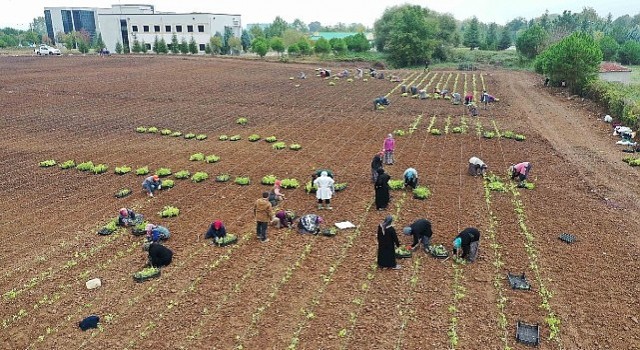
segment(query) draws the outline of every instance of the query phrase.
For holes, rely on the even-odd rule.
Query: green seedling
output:
[[[244,117],[241,117],[236,120],[236,122],[237,124],[245,126],[243,125],[246,125],[248,123],[248,119]]]
[[[116,167],[114,171],[115,173],[119,175],[123,175],[129,173],[132,169],[131,167],[127,166],[123,166],[119,167]]]
[[[192,139],[196,137],[196,135],[192,133],[188,133],[184,135],[184,138],[187,139]]]
[[[191,177],[191,181],[196,182],[196,183],[201,182],[207,179],[208,179],[208,174],[205,172],[197,172]]]
[[[219,135],[219,139],[220,141],[224,141],[228,140],[229,137],[226,135],[221,135],[220,137]]]
[[[281,150],[285,148],[286,148],[286,143],[282,142],[277,142],[272,145],[273,150],[274,149],[277,150]]]
[[[269,143],[273,143],[277,141],[277,138],[274,136],[270,136],[266,138],[265,141]]]
[[[39,162],[39,166],[42,167],[49,167],[53,166],[57,164],[55,160],[51,159],[50,160],[46,160]]]
[[[205,162],[208,163],[215,163],[219,161],[220,159],[220,157],[216,155],[209,155],[205,157]]]
[[[270,175],[272,174],[264,176],[261,180],[261,183],[265,185],[273,185],[277,179],[275,175]]]
[[[89,161],[85,162],[83,162],[77,165],[76,168],[77,169],[81,171],[92,171],[94,167],[94,166],[93,162]]]
[[[149,172],[148,166],[144,166],[136,169],[136,175],[141,176],[147,175]]]
[[[157,175],[160,177],[165,177],[171,175],[172,173],[170,168],[160,168],[156,170],[155,175]]]
[[[239,135],[234,135],[230,137],[229,140],[232,141],[237,141],[241,140],[241,136]]]
[[[301,145],[297,144],[290,144],[289,147],[291,150],[295,150],[296,151],[301,149]]]
[[[177,207],[169,206],[165,206],[161,212],[160,211],[160,216],[166,218],[179,216],[180,211]]]
[[[190,161],[203,161],[205,159],[205,155],[202,153],[195,153],[197,154],[192,154],[189,158]]]
[[[187,170],[182,170],[175,173],[174,176],[177,179],[188,179],[191,175],[191,173]]]
[[[234,182],[239,185],[249,185],[250,183],[250,179],[249,177],[245,177],[239,176],[235,178]]]
[[[260,135],[257,134],[253,134],[249,136],[248,139],[251,142],[255,142],[261,139]]]
[[[196,140],[203,140],[207,139],[207,135],[205,134],[199,134],[195,136]]]
[[[281,185],[282,188],[289,189],[294,189],[299,187],[299,182],[294,178],[290,178],[292,179],[283,179]]]
[[[140,126],[136,128],[135,131],[139,133],[145,133],[147,132],[147,128],[143,126]]]
[[[97,164],[99,165],[95,165],[92,170],[94,174],[101,174],[106,172],[108,168],[108,166],[104,164]]]

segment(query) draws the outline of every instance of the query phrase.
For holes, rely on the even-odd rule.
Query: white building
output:
[[[46,7],[44,11],[48,37],[57,42],[59,33],[67,33],[84,30],[89,33],[92,39],[100,33],[107,48],[114,53],[117,42],[121,43],[125,49],[131,47],[136,39],[140,42],[144,41],[150,48],[156,38],[165,40],[170,45],[174,32],[180,42],[183,38],[188,42],[193,37],[197,44],[200,52],[204,52],[205,46],[216,33],[225,34],[225,28],[229,28],[235,37],[240,37],[242,33],[241,15],[204,13],[177,13],[157,12],[153,5],[112,5],[112,8],[68,7]]]

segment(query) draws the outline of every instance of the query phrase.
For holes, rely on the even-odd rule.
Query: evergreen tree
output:
[[[628,40],[621,46],[618,52],[619,58],[622,64],[627,64],[636,65],[640,64],[640,43],[632,40]]]
[[[603,59],[606,61],[612,61],[616,60],[618,52],[620,46],[613,37],[605,35],[598,42],[600,48],[603,53]]]
[[[156,35],[154,39],[152,50],[157,54],[159,53],[159,37]]]
[[[100,32],[96,37],[94,41],[93,49],[97,51],[101,50],[102,49],[106,46],[102,38],[102,36]]]
[[[143,40],[140,45],[142,50],[142,53],[147,53],[149,49],[146,42]]]
[[[222,39],[220,33],[215,33],[217,34],[210,38],[210,42],[209,43],[211,50],[211,54],[214,55],[219,54],[222,46]]]
[[[547,32],[539,25],[536,24],[521,33],[516,40],[516,46],[518,53],[519,53],[528,58],[531,59],[535,58],[543,49],[548,36]]]
[[[498,42],[498,27],[496,23],[490,23],[487,32],[485,39],[485,48],[488,50],[496,50]]]
[[[123,53],[123,47],[120,41],[119,40],[116,44],[115,49],[116,53],[121,54]]]
[[[251,45],[251,36],[247,30],[243,30],[242,33],[241,38],[242,50],[246,53],[249,49]]]
[[[179,45],[179,49],[182,54],[186,54],[189,53],[189,47],[188,43],[184,37],[183,37]]]
[[[188,45],[188,49],[189,53],[193,54],[197,54],[199,51],[198,45],[197,44],[193,36],[192,36],[190,40]]]
[[[159,40],[158,47],[158,53],[162,54],[166,54],[168,53],[168,49],[167,44],[164,38],[162,38]]]
[[[174,32],[172,35],[171,44],[171,48],[170,46],[171,51],[173,54],[177,54],[180,50],[180,45],[178,41],[177,35]]]
[[[324,39],[326,38],[321,37],[316,41],[314,49],[315,53],[320,55],[330,53],[332,48],[331,45],[328,40]]]
[[[276,52],[280,55],[284,52],[285,48],[284,44],[281,38],[279,37],[272,37],[269,43],[272,50]]]
[[[469,23],[466,28],[464,32],[463,40],[463,44],[471,50],[480,46],[480,40],[479,23],[478,18],[474,16]]]
[[[504,27],[501,33],[499,42],[497,46],[498,50],[505,50],[511,46],[511,33],[508,27]]]
[[[140,42],[136,39],[134,39],[132,48],[132,52],[134,53],[138,53],[142,52],[142,48]]]

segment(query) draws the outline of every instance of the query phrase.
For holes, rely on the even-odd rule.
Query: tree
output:
[[[247,52],[249,49],[251,45],[251,36],[247,30],[243,30],[241,36],[241,44],[243,52]]]
[[[619,59],[622,64],[629,64],[636,65],[640,64],[640,43],[630,40],[624,43],[620,48],[618,52]]]
[[[544,48],[545,43],[547,39],[547,33],[540,25],[536,24],[521,33],[516,40],[516,48],[519,53],[527,58],[532,59],[536,57]]]
[[[257,38],[253,40],[251,47],[252,51],[257,54],[262,58],[265,56],[268,51],[269,47],[269,45],[268,41],[264,38]]]
[[[210,38],[209,44],[210,46],[211,54],[215,55],[220,53],[220,50],[222,46],[222,38],[220,34],[219,36],[219,33],[215,33],[217,34]]]
[[[333,38],[329,40],[329,44],[331,45],[331,48],[335,54],[339,55],[342,54],[347,51],[347,46],[345,42],[342,38]]]
[[[282,37],[283,34],[285,30],[289,27],[286,21],[283,20],[280,16],[276,16],[273,23],[268,27],[265,30],[265,37],[267,38],[278,37]]]
[[[123,47],[121,42],[119,41],[118,40],[115,46],[115,50],[117,54],[122,54],[123,52]]]
[[[300,50],[300,54],[305,55],[310,55],[312,52],[311,46],[310,45],[306,38],[301,38],[297,44]]]
[[[228,26],[224,26],[224,33],[222,38],[222,42],[221,53],[225,55],[230,53],[230,47],[229,40],[234,36],[232,28]]]
[[[599,46],[591,36],[582,32],[574,32],[574,33],[551,46],[537,57],[534,65],[537,72],[544,74],[553,82],[559,82],[564,80],[573,93],[581,93],[590,81],[597,78],[600,63],[603,56]]]
[[[296,56],[299,55],[300,51],[300,49],[296,42],[295,44],[290,45],[287,50],[288,54],[292,56]]]
[[[210,43],[207,43],[205,46],[205,54],[212,54],[211,46]]]
[[[141,45],[142,53],[147,53],[149,49],[146,42],[143,40],[140,45]]]
[[[256,25],[254,25],[249,29],[249,33],[252,39],[263,38],[265,37],[265,34],[262,28]]]
[[[325,54],[330,53],[332,49],[331,45],[328,40],[324,39],[326,38],[321,37],[316,41],[314,49],[315,53],[321,55]]]
[[[464,32],[463,41],[463,45],[467,46],[472,50],[480,46],[480,42],[479,23],[478,18],[474,16],[469,23],[466,28]]]
[[[600,48],[603,53],[603,59],[606,61],[612,61],[616,60],[618,52],[620,46],[614,38],[606,35],[601,38],[598,42]]]
[[[180,50],[180,45],[178,41],[177,35],[174,32],[172,35],[170,49],[172,53],[173,54],[177,54]]]
[[[345,38],[345,42],[347,46],[350,51],[359,52],[364,52],[369,51],[371,47],[369,41],[363,33],[359,33]]]
[[[511,34],[508,28],[504,27],[501,33],[500,40],[497,46],[498,50],[505,50],[511,46]]]
[[[295,19],[291,25],[290,28],[298,31],[302,33],[307,33],[309,30],[305,23],[300,20],[301,19]]]
[[[289,46],[300,41],[302,38],[306,38],[308,36],[304,34],[305,33],[299,31],[292,28],[288,28],[288,29],[284,31],[282,38],[284,45],[288,47]]]
[[[234,36],[233,36],[229,38],[228,44],[230,49],[230,53],[233,55],[239,55],[242,49],[242,46],[241,39]]]
[[[197,54],[199,51],[198,45],[197,44],[193,36],[192,35],[188,45],[188,49],[189,53],[193,54]]]
[[[492,22],[491,24],[490,22],[488,29],[485,39],[485,48],[488,50],[496,50],[498,43],[498,27],[496,23]]]
[[[157,54],[159,53],[159,37],[156,35],[154,39],[152,50]]]
[[[166,54],[168,53],[168,49],[167,44],[164,38],[162,38],[159,40],[158,47],[158,53],[162,54]]]
[[[186,54],[189,53],[189,45],[186,39],[183,37],[179,45],[179,49],[182,54]]]
[[[142,48],[140,42],[136,39],[134,39],[132,48],[132,52],[134,53],[138,53],[142,52]]]
[[[283,42],[281,38],[279,37],[272,37],[269,42],[269,44],[272,50],[276,52],[280,55],[285,51],[285,47]]]
[[[416,5],[402,5],[402,6],[389,9],[383,14],[383,18],[390,18],[392,22],[384,24],[380,22],[376,22],[379,28],[383,28],[386,32],[385,37],[386,43],[379,43],[389,55],[389,59],[396,65],[400,67],[415,65],[423,65],[424,61],[430,59],[438,42],[436,39],[437,31],[437,18],[433,15],[426,16],[425,13],[429,13],[428,10]],[[394,11],[393,15],[389,17],[387,11]]]
[[[106,47],[101,34],[100,32],[96,37],[95,41],[93,46],[94,50],[100,50]]]
[[[318,31],[322,28],[322,24],[320,22],[316,21],[312,22],[308,25],[309,31],[313,33]]]
[[[78,50],[83,54],[85,54],[89,52],[90,48],[90,46],[87,40],[81,39],[77,42]]]
[[[29,25],[29,31],[31,31],[35,32],[41,36],[47,34],[46,24],[45,19],[43,16],[38,16],[40,17],[35,17]]]

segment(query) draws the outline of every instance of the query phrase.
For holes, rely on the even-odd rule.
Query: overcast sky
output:
[[[492,22],[503,24],[517,17],[524,17],[528,19],[539,16],[547,9],[552,13],[560,13],[564,10],[581,13],[583,6],[593,7],[602,18],[611,12],[615,18],[627,14],[634,15],[640,12],[637,0],[593,0],[589,1],[567,0],[449,0],[328,0],[317,1],[291,0],[134,0],[0,0],[0,28],[9,27],[28,29],[28,25],[36,16],[43,16],[44,7],[58,7],[62,6],[79,7],[102,7],[109,8],[113,4],[139,3],[155,5],[156,11],[167,12],[198,12],[240,14],[243,26],[250,23],[271,23],[278,14],[289,23],[298,18],[307,24],[316,20],[324,25],[360,23],[371,28],[376,19],[380,18],[385,8],[406,3],[415,4],[443,13],[452,13],[457,20],[463,20],[476,15],[480,21],[487,23]]]

